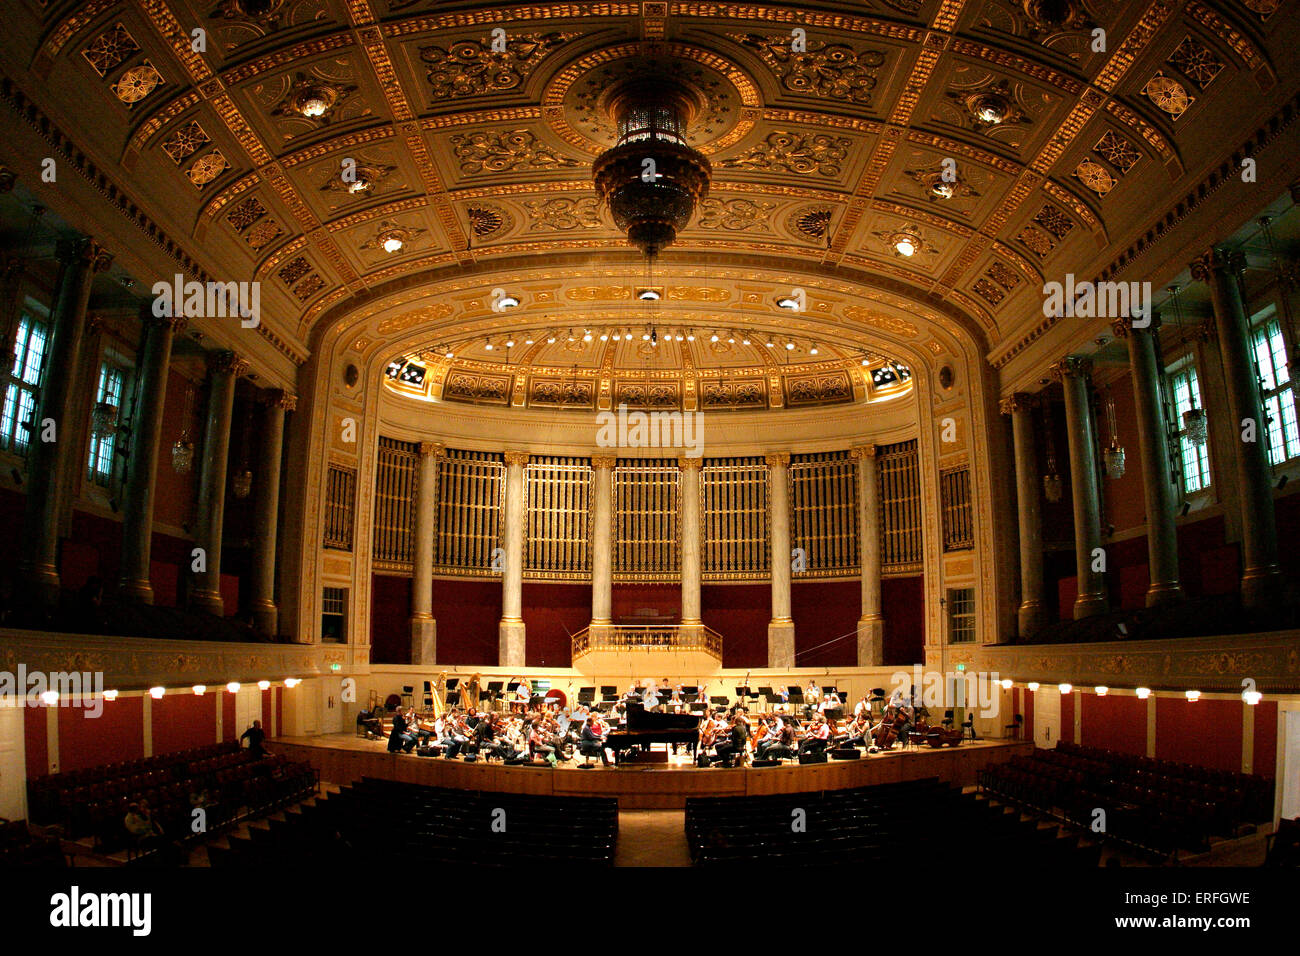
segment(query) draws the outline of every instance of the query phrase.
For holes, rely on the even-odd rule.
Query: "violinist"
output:
[[[710,702],[707,693],[707,688],[705,684],[698,685],[698,687],[696,696],[694,702],[696,704],[702,704],[706,706],[706,710]]]
[[[770,759],[788,759],[795,756],[796,748],[796,733],[792,723],[784,723],[775,730],[775,740],[767,746],[764,755]]]
[[[799,747],[799,755],[823,752],[827,747],[831,734],[830,727],[822,714],[817,714],[814,719]]]
[[[852,746],[867,746],[869,741],[870,725],[865,713],[859,712],[846,727],[847,743]]]
[[[715,748],[716,755],[720,761],[730,766],[739,766],[743,764],[745,750],[749,735],[749,726],[743,715],[738,713],[733,717],[729,732],[721,737]]]

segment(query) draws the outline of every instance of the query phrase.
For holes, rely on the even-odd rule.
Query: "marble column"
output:
[[[1216,246],[1190,264],[1193,279],[1207,283],[1211,293],[1219,347],[1227,389],[1228,409],[1238,440],[1234,452],[1238,481],[1238,500],[1242,518],[1242,602],[1248,608],[1275,607],[1280,603],[1286,581],[1280,567],[1272,483],[1272,471],[1266,446],[1268,422],[1261,402],[1253,357],[1249,323],[1238,276],[1244,265],[1241,253]]]
[[[1175,489],[1171,481],[1167,425],[1163,407],[1156,335],[1160,317],[1153,316],[1146,328],[1133,327],[1130,318],[1117,319],[1112,326],[1115,336],[1127,340],[1135,400],[1136,423],[1141,457],[1148,544],[1149,585],[1146,597],[1147,607],[1181,601],[1184,597],[1180,582],[1175,515],[1176,502]]]
[[[57,252],[59,263],[50,321],[50,331],[45,358],[45,375],[39,399],[29,424],[23,536],[20,545],[20,587],[28,600],[47,609],[58,603],[60,583],[57,563],[59,518],[63,509],[59,480],[76,448],[73,440],[75,413],[69,402],[80,368],[88,305],[94,273],[108,269],[112,257],[93,238],[81,237],[59,242]]]
[[[771,620],[768,627],[768,667],[786,669],[794,668],[795,656],[795,640],[794,625],[791,615],[791,554],[788,468],[790,460],[788,452],[766,455],[768,467],[768,501],[771,535]]]
[[[679,461],[681,483],[680,487],[681,543],[680,565],[681,575],[681,624],[686,625],[699,625],[701,621],[701,480],[702,459],[698,457],[682,457]]]
[[[1018,634],[1023,638],[1030,636],[1044,624],[1044,586],[1040,482],[1034,429],[1033,412],[1037,405],[1036,397],[1027,393],[1016,393],[1001,402],[1001,413],[1010,415],[1012,420],[1019,545],[1019,570],[1021,601],[1018,610]]]
[[[436,515],[437,477],[438,466],[444,447],[439,443],[422,442],[419,447],[420,458],[416,500],[414,558],[410,627],[411,649],[411,664],[432,664],[436,662],[436,621],[432,613],[433,571]]]
[[[128,465],[123,496],[123,540],[121,568],[118,591],[120,601],[152,604],[153,594],[150,577],[154,502],[159,448],[166,405],[168,379],[174,335],[186,325],[184,317],[154,316],[151,302],[141,311],[145,336],[138,389],[139,398],[130,440]]]
[[[248,363],[229,350],[209,354],[209,388],[199,490],[197,547],[203,551],[202,570],[196,572],[190,602],[196,608],[217,616],[224,615],[224,604],[220,590],[221,576],[221,556],[231,420],[236,382],[239,376],[249,368]]]
[[[610,625],[612,621],[613,516],[613,472],[618,460],[612,456],[593,456],[592,461],[593,472],[592,485],[592,602],[591,625],[598,628]]]
[[[853,453],[858,463],[858,492],[859,538],[861,573],[861,614],[857,627],[857,666],[862,667],[881,666],[883,662],[883,632],[884,624],[881,601],[881,573],[878,471],[875,444],[855,447]]]
[[[503,577],[503,608],[499,631],[499,667],[525,667],[526,657],[525,626],[522,617],[522,585],[523,573],[525,469],[530,455],[520,452],[507,452],[505,456],[506,468],[505,495],[503,518],[505,542],[505,565]]]
[[[263,395],[262,426],[260,435],[256,478],[257,490],[255,506],[252,605],[255,630],[262,635],[273,638],[278,635],[278,608],[274,599],[278,549],[277,540],[285,417],[285,412],[296,410],[296,397],[276,388]]]
[[[1064,390],[1073,504],[1077,582],[1077,593],[1073,615],[1076,620],[1104,613],[1108,610],[1105,570],[1107,557],[1102,549],[1099,486],[1094,422],[1089,400],[1089,374],[1092,363],[1086,358],[1071,356],[1053,366],[1053,373],[1061,382]]]

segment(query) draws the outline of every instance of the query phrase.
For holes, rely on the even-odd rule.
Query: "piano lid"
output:
[[[698,728],[700,719],[697,715],[676,713],[659,713],[647,711],[639,702],[629,702],[627,706],[627,722],[626,726],[628,730],[690,730]]]

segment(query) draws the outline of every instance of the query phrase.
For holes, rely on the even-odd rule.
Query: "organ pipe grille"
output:
[[[500,454],[448,449],[445,458],[439,462],[435,564],[439,570],[455,573],[491,571],[493,551],[501,545],[501,521],[506,467]]]
[[[650,459],[644,460],[621,460],[614,473],[616,528],[615,535],[614,574],[624,580],[643,580],[676,576],[680,574],[679,531],[679,472],[676,462]]]
[[[373,557],[376,565],[391,568],[409,567],[413,561],[415,513],[420,462],[417,444],[379,437],[376,479],[373,546]]]
[[[587,459],[549,457],[532,458],[525,470],[526,498],[526,547],[525,570],[535,577],[557,577],[570,578],[575,574],[591,574],[589,517],[591,513],[592,467]]]
[[[794,456],[789,467],[791,530],[791,548],[803,548],[807,558],[807,572],[827,574],[852,570],[860,566],[858,558],[856,502],[856,464],[847,451]]]
[[[940,498],[941,502],[944,552],[973,549],[974,544],[973,518],[971,507],[970,474],[967,466],[948,470],[940,473]]]
[[[703,498],[702,517],[702,572],[714,581],[765,576],[770,569],[769,530],[767,515],[767,466],[762,458],[723,458],[707,460],[702,468],[701,485]]]
[[[327,471],[324,517],[323,547],[348,551],[352,551],[355,498],[357,474],[356,469],[330,464]]]
[[[920,484],[916,440],[880,446],[877,453],[882,572],[898,573],[920,570],[922,566],[922,530]]]

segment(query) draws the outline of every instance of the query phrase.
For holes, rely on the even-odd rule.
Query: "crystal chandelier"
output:
[[[698,106],[698,97],[689,90],[667,79],[647,77],[629,83],[611,95],[608,108],[619,130],[616,145],[597,158],[593,166],[594,185],[600,197],[609,208],[618,228],[627,234],[628,241],[650,259],[675,241],[677,233],[687,225],[699,202],[707,195],[712,170],[707,158],[688,145],[683,134]]]
[[[92,433],[97,438],[106,438],[116,434],[118,427],[117,419],[118,407],[108,402],[100,402],[95,405],[92,415]]]
[[[173,443],[171,450],[172,469],[178,474],[189,474],[193,468],[194,454],[194,445],[190,438],[190,426],[194,395],[194,388],[191,384],[187,390],[186,394],[182,433],[179,439]]]
[[[1199,407],[1193,407],[1183,412],[1182,420],[1185,437],[1194,444],[1204,444],[1208,437],[1208,425],[1204,410]]]
[[[246,499],[251,492],[253,479],[253,475],[250,469],[244,468],[233,477],[232,482],[232,490],[236,498],[241,499]]]

